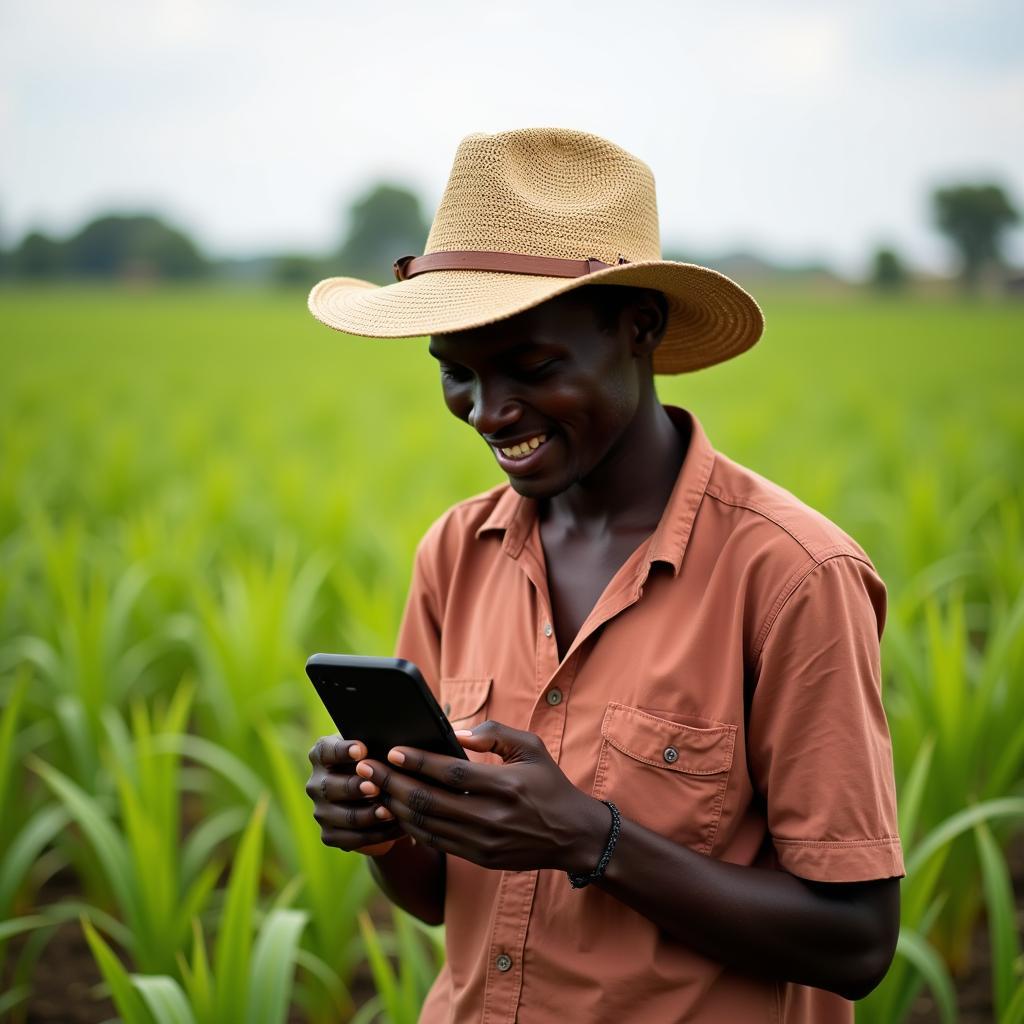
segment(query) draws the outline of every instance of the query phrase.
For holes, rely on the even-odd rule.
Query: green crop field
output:
[[[312,650],[391,651],[415,544],[429,523],[450,504],[503,479],[486,446],[447,414],[425,341],[371,341],[340,336],[310,319],[301,293],[61,289],[0,291],[0,1017],[26,1020],[55,941],[85,943],[124,1022],[286,1021],[290,1009],[308,1021],[413,1021],[442,949],[439,931],[380,913],[363,859],[323,847],[304,790],[311,742],[331,728],[302,671]],[[763,295],[767,333],[755,350],[727,365],[660,382],[661,398],[694,410],[717,448],[783,485],[836,521],[867,549],[890,589],[883,664],[907,864],[898,955],[883,985],[857,1007],[860,1021],[900,1022],[926,989],[945,1022],[957,1019],[956,992],[979,921],[990,930],[993,1018],[1024,1022],[1024,974],[1005,853],[1024,826],[1024,305],[872,298],[845,296]],[[97,1003],[97,1021],[112,1017],[110,1001]]]

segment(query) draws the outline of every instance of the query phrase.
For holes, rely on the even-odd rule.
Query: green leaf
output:
[[[15,935],[46,926],[52,923],[48,917],[41,915],[29,915],[21,917],[0,921],[0,943]]]
[[[62,806],[51,804],[40,809],[22,827],[10,844],[0,864],[0,915],[6,914],[13,904],[15,895],[24,878],[43,850],[68,823],[71,817]]]
[[[184,843],[181,856],[181,876],[184,881],[189,881],[204,869],[218,846],[225,840],[242,830],[251,814],[247,807],[231,806],[205,819],[193,830]]]
[[[104,978],[110,989],[112,999],[125,1024],[153,1024],[151,1017],[133,986],[129,976],[114,953],[85,917],[81,917],[81,924],[90,948]]]
[[[131,862],[122,838],[98,803],[65,775],[33,755],[28,759],[31,767],[43,779],[80,825],[101,863],[108,883],[117,896],[124,913],[136,922],[141,918],[137,895],[132,884]]]
[[[897,943],[896,954],[904,957],[914,965],[927,982],[937,1003],[943,1024],[955,1024],[958,1018],[954,987],[951,978],[942,961],[931,945],[916,932],[901,929]]]
[[[303,911],[281,909],[268,915],[260,931],[253,953],[250,974],[248,1012],[246,1020],[251,1024],[282,1024],[286,1021],[296,963],[296,954],[300,937],[308,918]]]
[[[991,820],[1000,817],[1024,817],[1024,797],[1006,797],[973,805],[948,817],[915,846],[908,857],[905,865],[908,878],[916,871],[935,853],[953,839],[972,828],[979,822]]]
[[[899,792],[899,833],[905,846],[909,848],[913,841],[924,794],[929,778],[929,772],[935,745],[935,737],[930,734],[919,747],[910,771]]]
[[[10,989],[6,992],[0,993],[0,1020],[7,1019],[7,1015],[19,1004],[28,999],[31,994],[32,990],[30,985],[24,984]]]
[[[130,980],[144,1000],[156,1024],[196,1024],[195,1018],[179,985],[174,979],[164,976],[143,975],[133,974]]]
[[[245,1005],[249,975],[249,963],[252,944],[253,920],[262,855],[263,828],[268,804],[268,797],[264,793],[259,799],[250,821],[242,837],[227,889],[214,958],[216,993],[215,1006],[220,1019],[229,1020]]]
[[[379,935],[368,913],[361,911],[358,917],[359,925],[377,992],[388,1019],[396,1024],[401,1021],[400,1010],[400,996],[397,979],[391,964],[384,953]]]
[[[179,952],[178,961],[182,976],[199,1024],[215,1024],[214,1009],[214,991],[202,928],[197,917],[192,919],[193,938],[193,955],[191,969]]]
[[[8,818],[15,803],[8,792],[12,771],[15,764],[14,743],[22,706],[31,678],[28,670],[23,665],[18,673],[0,722],[0,824],[1,834],[7,834],[13,830],[13,822]]]
[[[1024,1024],[1024,981],[1018,985],[1004,1015],[1000,1020],[1000,1024]]]
[[[998,1019],[1002,1019],[1008,1008],[1016,986],[1016,965],[1021,951],[1019,938],[1015,924],[1015,910],[1014,895],[1006,862],[987,825],[981,822],[974,826],[974,834],[981,864],[992,956],[993,1001]]]

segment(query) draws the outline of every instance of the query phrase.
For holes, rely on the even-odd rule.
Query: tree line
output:
[[[225,274],[229,261],[212,261],[184,231],[151,214],[109,214],[94,219],[65,239],[54,238],[38,230],[29,231],[11,251],[0,251],[0,276],[22,280],[89,279],[145,280],[192,280]],[[258,275],[285,284],[308,285],[322,276],[339,275],[386,283],[391,279],[391,264],[400,255],[421,253],[430,227],[417,194],[402,185],[387,182],[374,185],[351,204],[347,216],[347,228],[337,249],[323,257],[300,253],[275,255],[262,262]],[[947,238],[957,256],[959,281],[965,290],[974,291],[987,275],[1006,276],[1005,240],[1008,233],[1020,220],[1020,214],[1004,188],[994,183],[965,183],[937,189],[930,195],[933,225]],[[884,246],[873,254],[869,282],[881,291],[897,291],[907,286],[913,275],[895,248]]]

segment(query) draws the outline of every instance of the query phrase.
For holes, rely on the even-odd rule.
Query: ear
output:
[[[631,318],[632,336],[631,346],[636,356],[651,356],[660,343],[667,327],[668,313],[667,301],[661,292],[651,289],[637,289],[638,293],[636,300],[630,304],[629,314]]]

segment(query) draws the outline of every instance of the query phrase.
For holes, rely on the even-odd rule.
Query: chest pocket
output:
[[[492,679],[488,677],[477,677],[473,678],[440,678],[440,704],[454,729],[470,729],[486,720],[488,713],[488,705],[492,683]],[[501,759],[497,755],[467,751],[470,760],[482,763],[501,764]]]
[[[623,816],[699,853],[709,854],[714,844],[732,762],[737,726],[720,724],[709,728],[699,728],[668,720],[616,702],[609,702],[602,724],[602,738],[592,795],[615,802]]]

